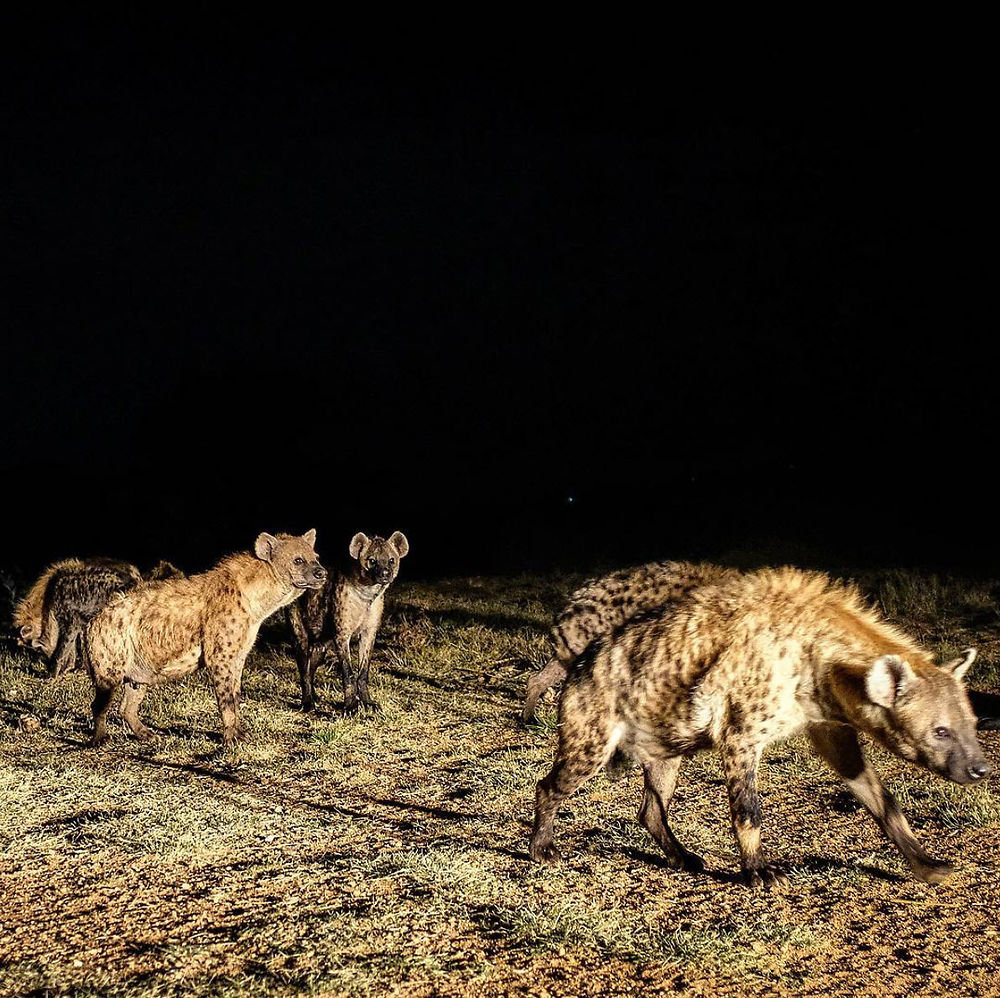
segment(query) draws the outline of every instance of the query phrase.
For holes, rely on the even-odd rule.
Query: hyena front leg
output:
[[[933,858],[921,847],[894,797],[883,785],[865,758],[855,730],[845,725],[820,724],[810,727],[808,732],[813,745],[818,753],[844,781],[853,794],[875,818],[887,836],[899,850],[917,878],[928,883],[939,883],[954,871],[949,863]]]
[[[123,718],[129,726],[134,736],[140,740],[147,741],[156,737],[156,733],[140,720],[138,714],[138,709],[148,690],[148,685],[133,685],[127,682],[120,707],[120,712]]]
[[[720,746],[724,772],[727,780],[732,826],[741,856],[741,864],[744,880],[751,887],[769,887],[787,885],[788,877],[775,866],[766,861],[761,845],[761,828],[762,814],[757,785],[757,773],[762,746],[742,742],[737,738],[725,740]]]
[[[349,714],[357,712],[360,706],[357,689],[357,680],[351,660],[350,643],[350,634],[344,637],[338,636],[335,642],[336,651],[341,671],[344,697],[344,712]]]
[[[358,648],[358,690],[361,703],[368,708],[375,710],[381,710],[380,705],[369,696],[368,685],[370,666],[370,659],[376,634],[375,627],[361,631]]]
[[[650,759],[642,761],[645,782],[643,798],[637,818],[665,852],[670,866],[676,869],[686,869],[698,872],[705,867],[700,857],[690,852],[677,840],[668,823],[668,812],[682,763],[682,757],[676,756],[664,759]]]
[[[222,726],[222,738],[224,747],[231,747],[235,742],[246,740],[247,734],[240,718],[239,705],[239,694],[241,686],[243,658],[232,655],[221,655],[217,651],[205,654],[205,661],[215,690]]]
[[[315,709],[317,698],[315,691],[315,676],[319,666],[327,662],[331,656],[333,648],[333,643],[329,641],[315,643],[311,649],[307,648],[299,661],[300,679],[303,699],[302,704],[303,710],[309,711]]]
[[[310,646],[310,640],[300,608],[297,603],[292,603],[288,608],[288,617],[294,640],[294,651],[299,677],[303,711],[309,711],[315,709],[315,698],[313,684],[315,669],[313,659],[318,649]]]
[[[564,663],[558,657],[553,656],[542,669],[528,679],[525,701],[522,713],[522,721],[526,724],[534,720],[536,704],[541,695],[556,683],[566,678],[568,671]]]

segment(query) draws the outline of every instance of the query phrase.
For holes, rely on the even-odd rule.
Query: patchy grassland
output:
[[[315,718],[300,714],[294,666],[275,627],[251,656],[245,682],[245,718],[254,740],[230,754],[220,752],[215,701],[203,677],[149,695],[144,716],[165,734],[154,745],[139,745],[117,726],[108,747],[87,749],[89,688],[81,675],[49,682],[34,661],[7,643],[0,650],[0,995],[392,995],[859,994],[999,993],[1000,796],[993,787],[953,788],[878,751],[875,759],[931,852],[958,861],[956,877],[937,889],[913,882],[873,824],[796,739],[769,752],[762,775],[766,843],[796,874],[789,892],[756,895],[739,886],[721,775],[714,755],[698,756],[685,767],[673,812],[677,834],[708,861],[705,874],[676,873],[660,866],[653,843],[634,821],[641,781],[595,779],[568,802],[559,824],[562,865],[542,869],[526,861],[535,782],[552,760],[554,708],[543,703],[538,726],[521,730],[516,721],[528,672],[546,658],[546,625],[575,579],[517,578],[398,586],[376,648],[374,675],[382,716],[339,717],[335,676],[325,674],[325,707]],[[972,684],[998,691],[998,616],[993,587],[888,572],[861,581],[887,613],[940,653],[978,645]],[[991,762],[1000,767],[1000,734],[982,735]]]

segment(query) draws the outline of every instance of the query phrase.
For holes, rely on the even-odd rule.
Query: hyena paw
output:
[[[143,725],[132,731],[136,739],[142,742],[149,742],[160,739],[160,734],[147,726]]]
[[[551,842],[547,844],[537,844],[532,842],[529,847],[529,851],[531,858],[534,862],[546,864],[559,862],[562,858],[561,853]]]
[[[357,713],[360,708],[360,701],[355,699],[345,701],[343,708],[343,713],[346,715],[352,715]]]
[[[683,849],[677,856],[677,864],[675,868],[684,870],[688,872],[701,873],[705,868],[703,857]]]
[[[944,861],[929,858],[924,861],[918,861],[913,864],[913,872],[916,878],[928,884],[939,884],[949,877],[954,871],[954,865]]]
[[[304,712],[313,712],[316,708],[316,702],[314,698],[310,697],[303,697],[301,707]]]
[[[772,865],[766,865],[761,867],[743,870],[743,877],[746,884],[753,889],[781,889],[787,887],[789,883],[789,878],[783,871]]]
[[[90,746],[96,748],[105,745],[109,740],[109,736],[106,732],[102,734],[92,736]]]
[[[364,707],[368,710],[375,712],[382,712],[382,707],[380,703],[370,699],[362,701]]]

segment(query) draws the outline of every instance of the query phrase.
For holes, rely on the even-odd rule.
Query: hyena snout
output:
[[[306,583],[312,588],[317,589],[322,587],[328,576],[327,570],[318,561],[311,563],[306,573]]]
[[[971,763],[967,768],[967,772],[972,781],[979,781],[989,777],[992,773],[992,768],[985,760],[982,760]]]

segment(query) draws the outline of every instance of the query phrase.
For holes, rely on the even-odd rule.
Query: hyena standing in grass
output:
[[[342,677],[345,713],[354,713],[362,705],[376,710],[379,705],[370,698],[368,687],[371,652],[384,609],[384,596],[387,588],[397,577],[400,561],[410,551],[406,536],[397,530],[388,540],[379,537],[369,538],[363,533],[355,534],[349,545],[350,564],[336,571],[330,582],[318,592],[310,593],[304,601],[289,608],[290,623],[295,640],[303,710],[314,710],[316,702],[314,680],[317,667],[334,656],[338,661]],[[351,645],[357,641],[357,666],[352,662]]]
[[[91,619],[107,605],[113,595],[133,588],[141,579],[139,570],[129,563],[103,558],[83,559],[68,559],[55,563],[46,569],[15,609],[14,625],[20,644],[38,650],[49,662],[50,673],[56,677],[74,670],[78,663],[78,642]]]
[[[657,608],[682,597],[698,586],[718,581],[736,574],[736,570],[715,565],[672,561],[660,561],[614,572],[596,579],[589,580],[571,594],[565,606],[557,615],[549,635],[553,654],[543,668],[529,679],[522,715],[525,724],[533,721],[537,701],[550,687],[566,678],[574,661],[598,638],[611,632],[636,615]]]
[[[86,636],[87,663],[95,685],[93,742],[99,745],[107,739],[106,717],[115,687],[126,683],[120,712],[136,737],[147,740],[154,733],[139,720],[138,709],[148,687],[188,675],[204,662],[216,692],[223,729],[223,743],[228,746],[245,735],[239,716],[239,697],[244,664],[263,620],[307,591],[322,586],[327,574],[314,553],[315,530],[302,536],[259,534],[252,553],[231,554],[206,573],[148,583],[114,600],[92,621]]]
[[[702,868],[701,860],[686,850],[675,837],[666,820],[684,754],[714,746],[720,750],[744,878],[752,885],[781,883],[787,878],[766,860],[760,845],[761,812],[756,772],[763,748],[804,728],[818,752],[873,815],[919,879],[935,884],[953,869],[922,850],[895,801],[864,758],[857,734],[862,731],[901,757],[962,785],[981,781],[992,772],[975,737],[976,722],[961,681],[976,655],[973,649],[937,668],[928,654],[865,606],[856,592],[821,575],[787,568],[750,573],[698,588],[679,601],[631,622],[591,646],[569,676],[561,699],[558,749],[552,771],[538,783],[530,854],[537,861],[554,861],[553,825],[560,802],[601,769],[616,751],[624,751],[642,765],[646,784],[638,818],[676,867]]]

